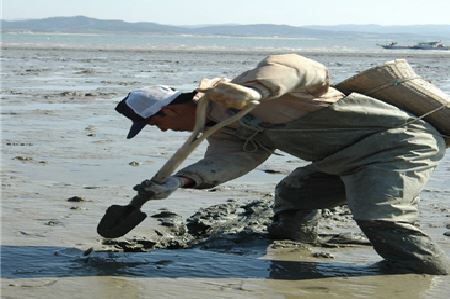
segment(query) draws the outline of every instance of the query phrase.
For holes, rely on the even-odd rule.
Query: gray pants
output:
[[[294,171],[277,185],[274,209],[276,215],[287,211],[303,211],[306,216],[316,209],[332,207],[348,203],[357,223],[369,239],[377,253],[387,261],[395,263],[395,270],[434,274],[448,274],[448,266],[445,255],[418,226],[418,195],[397,197],[388,196],[382,197],[375,201],[369,200],[374,197],[365,192],[362,186],[357,189],[362,191],[360,196],[354,195],[346,197],[346,180],[338,176],[321,173],[314,169],[314,165],[308,166],[299,168]],[[397,221],[395,216],[400,209],[408,214],[409,222]],[[401,176],[399,172],[390,175],[398,181]],[[406,194],[418,194],[419,190],[415,186],[416,193],[406,189]],[[375,178],[368,176],[369,183],[376,184]],[[381,178],[385,181],[386,173]],[[364,182],[360,182],[364,186],[368,186]],[[404,183],[403,188],[409,186]],[[353,188],[350,192],[355,192]]]
[[[346,203],[345,188],[344,184],[340,177],[336,175],[330,175],[320,172],[312,165],[308,165],[294,170],[291,174],[278,183],[275,192],[275,198],[274,211],[276,215],[285,211],[298,210],[310,210],[334,207]]]
[[[417,273],[446,274],[445,255],[433,244],[428,236],[418,228],[419,214],[418,210],[419,194],[445,153],[445,144],[443,139],[435,129],[425,122],[419,121],[404,126],[389,128],[380,132],[363,136],[353,144],[313,162],[307,166],[296,169],[277,185],[274,209],[276,214],[294,210],[311,211],[315,209],[328,208],[347,203],[356,221],[370,240],[376,251],[386,260],[404,264]],[[345,106],[335,105],[334,109],[325,109],[310,119],[314,121],[328,118],[330,122],[343,112],[347,112]],[[355,137],[357,133],[342,134],[338,140],[333,131],[323,130],[316,141],[319,145],[324,140],[337,145],[339,140]],[[352,119],[347,117],[349,123],[354,122],[364,126],[365,117]],[[408,117],[391,109],[393,117],[397,113],[399,119]],[[306,121],[294,124],[301,128]],[[352,104],[351,97],[346,101]],[[315,153],[313,147],[309,153]],[[370,106],[366,110],[370,112]]]

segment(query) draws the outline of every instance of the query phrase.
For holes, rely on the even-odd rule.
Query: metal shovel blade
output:
[[[111,205],[107,210],[105,214],[102,218],[97,227],[97,233],[103,237],[108,238],[115,238],[120,237],[126,234],[132,230],[148,216],[138,208],[134,206],[130,205],[123,206],[119,205]]]

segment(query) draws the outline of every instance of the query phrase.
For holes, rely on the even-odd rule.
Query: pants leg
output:
[[[371,242],[377,253],[387,261],[403,269],[418,273],[437,274],[448,274],[448,264],[444,254],[419,227],[419,213],[418,209],[419,195],[437,163],[424,159],[420,166],[416,163],[413,168],[404,161],[394,161],[369,165],[351,174],[342,177],[346,188],[348,203],[355,220]]]
[[[317,239],[317,228],[319,213],[317,209],[337,206],[345,202],[345,191],[344,184],[338,176],[330,175],[319,172],[311,165],[298,168],[280,182],[276,188],[274,210],[275,214],[274,221],[268,228],[269,234],[273,239],[289,239],[306,243],[316,243]]]
[[[333,207],[344,204],[346,200],[345,195],[345,187],[339,176],[326,174],[317,170],[312,164],[308,166],[297,168],[291,174],[280,181],[276,187],[274,209],[275,215],[290,211],[311,211],[317,209]]]
[[[409,272],[441,275],[445,275],[449,274],[449,265],[444,253],[438,246],[433,243],[431,239],[416,226],[406,223],[382,221],[367,221],[357,220],[358,225],[370,240],[377,253],[387,261],[383,265],[388,267],[387,270],[395,272]]]

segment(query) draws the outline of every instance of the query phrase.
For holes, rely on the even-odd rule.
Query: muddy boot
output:
[[[361,229],[370,240],[372,245],[379,255],[386,260],[378,264],[381,270],[385,270],[392,273],[406,273],[404,272],[414,273],[440,275],[449,275],[449,264],[444,252],[436,245],[432,243],[431,239],[414,225],[406,223],[400,223],[384,221],[356,221]]]
[[[313,244],[317,243],[317,230],[319,211],[317,210],[310,210],[306,211],[302,210],[295,210],[291,211],[284,211],[276,215],[275,215],[273,223],[268,226],[268,231],[270,239],[288,239],[299,242]]]

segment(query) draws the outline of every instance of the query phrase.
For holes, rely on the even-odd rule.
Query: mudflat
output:
[[[286,154],[273,157],[246,176],[208,191],[180,190],[166,200],[147,203],[143,209],[149,217],[130,234],[115,240],[105,240],[96,234],[96,225],[109,205],[127,204],[134,194],[133,186],[154,174],[185,140],[187,134],[170,132],[163,134],[155,128],[145,128],[138,138],[126,140],[129,122],[112,109],[131,89],[150,84],[168,84],[185,91],[192,90],[203,77],[232,77],[254,65],[268,53],[251,52],[86,50],[76,49],[5,47],[2,53],[2,165],[1,277],[3,298],[342,298],[447,298],[450,291],[450,277],[406,274],[390,275],[380,271],[374,264],[380,259],[359,230],[346,206],[323,211],[320,226],[321,245],[307,246],[293,242],[267,240],[266,226],[270,221],[274,187],[280,179],[305,162]],[[421,201],[421,226],[450,255],[450,159],[448,152],[423,191]],[[390,53],[300,53],[324,63],[330,69],[333,81],[338,82],[361,70],[394,58]],[[407,58],[416,72],[450,94],[450,59],[440,54],[410,54]],[[184,164],[193,162],[201,158],[207,144],[203,144]]]

